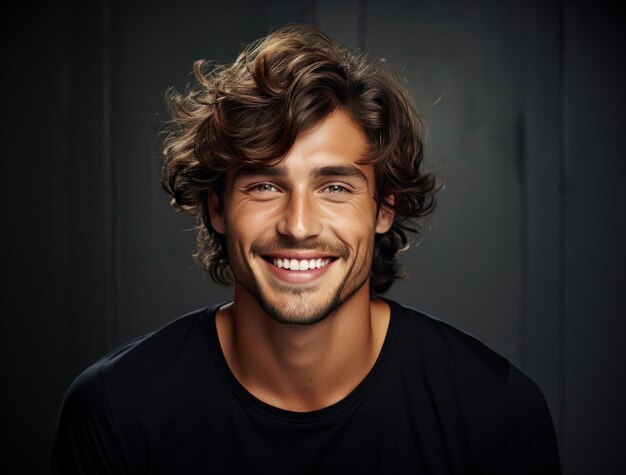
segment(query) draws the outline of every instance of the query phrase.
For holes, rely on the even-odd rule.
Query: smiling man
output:
[[[163,328],[120,347],[85,371],[68,390],[59,420],[53,459],[56,473],[311,473],[554,474],[560,472],[557,446],[550,415],[541,392],[527,376],[468,334],[381,296],[400,275],[396,257],[406,246],[411,223],[432,211],[436,179],[422,170],[423,126],[399,80],[381,63],[338,46],[320,31],[307,25],[283,28],[246,48],[232,65],[210,68],[200,61],[194,66],[198,85],[184,94],[170,93],[168,97],[173,116],[164,150],[163,183],[175,206],[199,219],[197,260],[217,283],[234,284],[233,300],[185,315]]]
[[[368,282],[372,265],[375,234],[388,232],[393,224],[394,212],[379,206],[374,198],[376,191],[373,164],[359,164],[367,152],[368,138],[344,110],[338,109],[331,112],[310,130],[302,132],[287,153],[273,166],[239,168],[226,174],[224,197],[209,191],[208,210],[212,228],[226,238],[226,250],[234,277],[234,303],[218,310],[216,322],[221,346],[229,366],[240,383],[262,401],[291,411],[312,411],[332,405],[347,396],[367,375],[380,351],[389,322],[388,304],[371,298]]]

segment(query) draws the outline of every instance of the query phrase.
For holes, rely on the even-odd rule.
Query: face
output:
[[[235,297],[242,291],[252,295],[260,307],[275,320],[283,323],[303,325],[312,324],[322,320],[358,291],[365,292],[369,300],[369,276],[372,262],[375,234],[387,232],[393,221],[393,213],[376,205],[373,166],[357,164],[366,151],[367,140],[361,129],[342,111],[336,111],[310,132],[300,136],[286,156],[276,164],[266,167],[235,170],[227,175],[223,206],[215,194],[210,194],[208,204],[212,225],[216,231],[225,235],[230,266],[235,280]]]

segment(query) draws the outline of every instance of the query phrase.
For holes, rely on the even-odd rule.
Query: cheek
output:
[[[340,206],[329,207],[325,213],[327,221],[337,233],[347,237],[365,236],[374,235],[376,224],[375,220],[376,216],[376,211],[375,207],[362,204],[355,204],[347,203]]]
[[[256,235],[263,232],[267,229],[271,228],[276,219],[277,211],[277,206],[261,206],[257,203],[242,201],[244,202],[238,203],[229,210],[227,221],[228,230],[233,235],[245,238]]]

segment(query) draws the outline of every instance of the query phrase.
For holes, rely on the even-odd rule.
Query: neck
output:
[[[234,304],[220,309],[217,316],[218,337],[227,362],[234,375],[249,392],[262,401],[277,407],[294,411],[310,411],[326,407],[344,398],[363,380],[374,364],[382,347],[389,321],[389,308],[382,300],[370,300],[369,289],[366,284],[321,322],[305,326],[285,325],[274,320],[262,310],[252,295],[236,284]]]

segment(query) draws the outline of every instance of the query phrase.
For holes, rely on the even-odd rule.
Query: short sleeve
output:
[[[63,401],[55,434],[52,457],[53,474],[105,474],[124,473],[123,463],[111,416],[100,368],[96,365],[84,372],[75,380],[68,390]]]
[[[510,366],[505,392],[498,413],[492,456],[492,469],[490,473],[505,475],[521,475],[525,474],[542,475],[557,475],[561,474],[558,446],[553,423],[546,401],[540,389],[529,377],[515,367]]]

